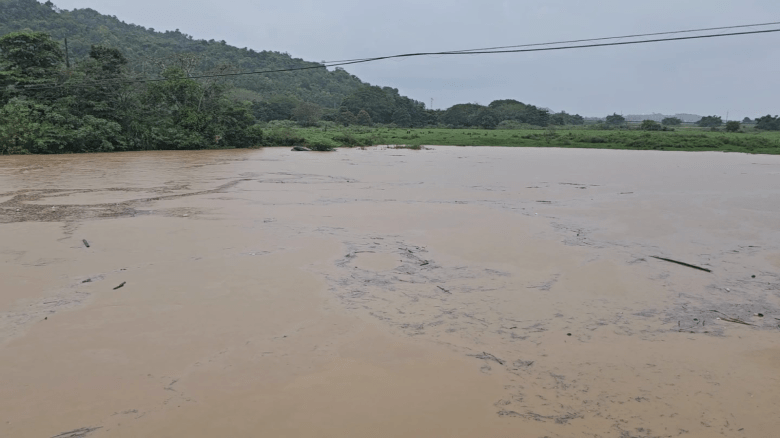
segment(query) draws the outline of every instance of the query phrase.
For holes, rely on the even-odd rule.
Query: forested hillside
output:
[[[318,67],[322,64],[303,61],[283,53],[232,47],[223,41],[196,40],[178,31],[160,32],[118,20],[89,9],[64,11],[48,1],[43,5],[35,0],[0,0],[0,153],[62,153],[162,149],[189,149],[298,144],[316,145],[285,130],[267,129],[266,122],[285,121],[304,127],[367,126],[514,129],[524,126],[573,125],[585,123],[582,117],[565,113],[550,114],[548,110],[511,99],[493,101],[490,105],[460,104],[445,110],[431,111],[421,102],[402,96],[396,88],[373,86],[340,69],[332,71],[322,68],[267,74],[231,75],[245,72]]]
[[[211,71],[216,68],[226,66],[242,71],[272,70],[298,67],[313,66],[318,64],[294,58],[285,53],[239,48],[228,45],[225,41],[197,40],[177,30],[160,32],[137,25],[125,23],[118,18],[104,15],[92,9],[60,10],[50,0],[43,4],[35,0],[0,0],[0,36],[13,32],[25,30],[45,32],[62,44],[67,37],[71,61],[74,65],[87,59],[92,45],[119,49],[128,60],[128,69],[139,74],[154,72],[159,64],[177,54],[187,54],[190,58],[198,61],[197,71]],[[286,96],[297,100],[315,103],[326,108],[337,108],[345,97],[357,90],[363,83],[356,77],[343,70],[329,71],[323,68],[302,71],[237,77],[234,81],[236,87],[253,91],[242,95],[255,100],[269,99],[274,96]]]

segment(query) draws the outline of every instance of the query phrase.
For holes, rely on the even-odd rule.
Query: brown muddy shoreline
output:
[[[6,383],[0,386],[0,436],[366,436],[536,436],[565,437],[770,436],[780,423],[774,414],[780,404],[780,319],[780,157],[730,154],[587,150],[434,147],[429,150],[352,149],[327,154],[297,153],[282,149],[12,157],[0,159],[0,264],[0,369]],[[674,259],[712,271],[706,272],[652,257]]]

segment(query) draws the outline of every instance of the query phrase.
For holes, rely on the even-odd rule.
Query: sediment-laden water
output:
[[[780,420],[780,157],[736,154],[590,150],[436,147],[420,151],[379,148],[321,153],[292,152],[287,149],[0,157],[0,437],[244,436],[315,437],[488,436],[571,437],[773,437]]]

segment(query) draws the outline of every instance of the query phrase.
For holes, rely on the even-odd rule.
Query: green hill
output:
[[[218,66],[228,65],[242,71],[269,70],[313,66],[319,64],[292,57],[288,54],[271,51],[258,51],[230,46],[225,41],[199,40],[177,30],[161,32],[138,25],[125,23],[116,17],[108,16],[91,9],[60,10],[48,0],[44,5],[35,0],[0,0],[0,35],[26,30],[45,32],[61,43],[67,37],[72,64],[87,59],[92,44],[119,49],[129,61],[128,68],[137,73],[148,73],[156,61],[178,54],[195,54],[199,60],[198,71],[209,71]],[[310,70],[261,75],[248,75],[235,78],[234,83],[239,89],[251,90],[240,94],[252,100],[267,100],[274,96],[287,96],[297,100],[315,103],[326,108],[337,108],[343,99],[365,84],[356,77],[343,70],[329,71],[323,68]]]
[[[317,147],[316,141],[296,136],[294,132],[268,128],[265,123],[279,120],[303,126],[333,127],[355,125],[413,128],[428,127],[468,127],[512,129],[524,126],[573,125],[585,123],[582,117],[565,113],[549,114],[548,110],[511,99],[497,100],[488,105],[462,104],[440,111],[426,110],[424,103],[402,96],[396,88],[372,86],[341,69],[327,70],[321,64],[292,58],[290,54],[229,46],[225,41],[198,40],[177,30],[162,32],[128,23],[90,9],[60,10],[50,0],[43,4],[35,0],[0,0],[0,153],[62,153],[162,149],[190,149],[309,143]],[[309,68],[311,69],[265,74],[238,75],[222,80],[207,74]],[[333,143],[324,140],[323,148]]]

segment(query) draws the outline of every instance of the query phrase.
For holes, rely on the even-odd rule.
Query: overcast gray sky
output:
[[[61,9],[90,8],[128,22],[160,30],[178,29],[197,38],[223,40],[234,46],[284,52],[311,61],[334,60],[421,51],[441,51],[744,24],[780,21],[780,0],[529,0],[525,1],[403,0],[390,1],[342,0],[319,1],[307,0],[266,1],[250,0],[53,0]],[[446,57],[426,57],[349,66],[345,69],[372,84],[396,87],[403,94],[439,108],[466,102],[486,104],[493,100],[506,98],[587,116],[603,116],[614,112],[626,114],[679,112],[726,116],[728,111],[731,119],[780,113],[780,33],[653,44],[535,53]]]

